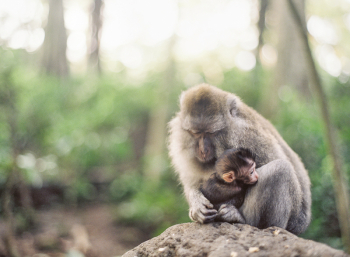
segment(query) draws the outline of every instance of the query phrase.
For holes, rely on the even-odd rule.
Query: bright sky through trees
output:
[[[256,63],[255,53],[258,42],[258,31],[256,25],[258,18],[258,0],[206,0],[202,1],[150,0],[105,0],[105,5],[103,13],[103,26],[101,38],[101,57],[104,67],[112,71],[118,71],[118,63],[130,69],[157,69],[164,59],[164,43],[174,35],[178,36],[174,52],[175,58],[181,62],[205,63],[205,60],[215,55],[220,67],[226,69],[237,67],[242,70],[248,71],[254,68]],[[48,5],[46,1],[34,0],[0,0],[0,44],[14,49],[24,48],[29,52],[37,51],[42,44],[45,36],[44,29],[48,12]],[[339,76],[342,72],[350,75],[350,59],[339,52],[334,48],[342,39],[342,33],[334,20],[309,13],[310,7],[307,11],[307,28],[317,42],[315,53],[321,67],[333,76]],[[91,1],[73,0],[65,0],[64,4],[65,8],[65,20],[68,38],[67,56],[71,63],[84,66],[88,52],[89,39],[90,7]],[[332,10],[339,8],[345,14],[341,21],[348,34],[350,27],[350,0],[345,0],[332,1]],[[277,54],[273,46],[268,44],[263,47],[261,55],[263,63],[271,66],[276,62]],[[325,10],[330,1],[322,0]],[[307,4],[317,3],[313,0]]]

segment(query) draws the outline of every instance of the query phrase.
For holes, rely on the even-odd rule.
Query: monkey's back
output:
[[[301,198],[302,200],[300,210],[296,215],[294,222],[299,224],[303,223],[305,228],[306,229],[310,222],[311,218],[311,196],[310,185],[311,185],[308,173],[303,164],[300,157],[294,152],[284,140],[279,133],[271,123],[256,111],[243,103],[240,103],[246,107],[242,108],[245,110],[244,114],[246,118],[254,122],[250,125],[253,127],[254,133],[259,133],[262,140],[255,145],[256,149],[251,150],[258,152],[257,157],[257,163],[263,165],[268,163],[277,159],[283,159],[289,161],[293,167],[301,189],[301,195],[294,197],[297,199]]]

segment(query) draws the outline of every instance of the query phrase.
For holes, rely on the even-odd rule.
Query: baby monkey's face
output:
[[[245,184],[254,184],[258,181],[258,177],[259,177],[257,172],[256,171],[256,164],[253,160],[249,160],[249,165],[247,166],[241,167],[241,169],[244,169],[239,173],[243,175],[241,178],[237,178],[238,180],[242,180]]]
[[[226,170],[222,172],[222,178],[225,182],[230,183],[234,182],[235,181],[241,181],[245,184],[255,184],[258,180],[259,175],[256,171],[256,163],[251,159],[246,159],[246,164],[237,168],[238,167],[227,167],[227,169]]]
[[[228,149],[220,156],[215,165],[216,171],[219,178],[227,183],[233,183],[238,186],[240,186],[243,184],[251,185],[256,183],[259,177],[256,171],[256,167],[255,158],[253,154],[250,150],[241,148],[239,149]]]

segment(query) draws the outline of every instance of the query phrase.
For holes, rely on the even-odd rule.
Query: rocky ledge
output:
[[[334,249],[324,244],[300,238],[278,227],[273,227],[263,230],[247,225],[240,224],[218,223],[203,224],[193,223],[186,223],[172,226],[165,231],[160,235],[141,244],[123,255],[122,257],[163,256],[169,257],[173,256],[180,257],[190,257],[194,256],[211,257],[241,257],[248,256],[252,257],[265,256],[273,257],[288,256],[298,257],[309,256],[320,257],[339,256],[349,256],[345,252]]]

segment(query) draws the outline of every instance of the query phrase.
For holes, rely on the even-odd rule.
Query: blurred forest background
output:
[[[0,256],[33,256],[39,252],[54,256],[65,253],[69,256],[109,256],[121,254],[141,242],[164,231],[169,226],[188,221],[188,207],[169,161],[166,148],[167,123],[178,109],[178,97],[182,90],[199,83],[206,82],[236,94],[272,122],[287,142],[301,157],[309,172],[312,183],[312,223],[302,237],[325,243],[336,248],[343,249],[332,180],[333,161],[327,150],[324,125],[316,98],[310,89],[304,52],[287,1],[268,0],[50,0],[0,0],[0,190],[2,198],[0,224]],[[350,174],[350,0],[294,0],[295,5],[309,34],[309,41],[330,109],[331,120],[336,131],[343,171]],[[92,224],[102,225],[98,238],[109,237],[98,244]],[[108,246],[97,250],[110,239],[115,247],[106,254]],[[92,213],[86,224],[78,218]]]

